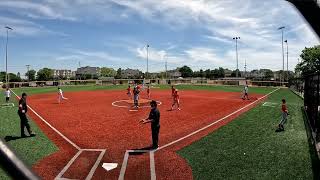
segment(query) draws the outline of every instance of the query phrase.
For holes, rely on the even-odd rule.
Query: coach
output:
[[[158,147],[159,132],[160,128],[160,113],[157,107],[157,102],[153,100],[150,102],[151,110],[149,114],[149,117],[140,121],[144,124],[151,123],[152,137],[152,149],[157,149]]]
[[[33,133],[30,127],[26,114],[28,110],[27,103],[27,95],[26,93],[22,93],[22,96],[20,100],[19,101],[19,105],[18,114],[20,118],[21,137],[26,137],[26,135],[24,133],[25,126],[29,134],[29,136],[35,136],[35,133]]]

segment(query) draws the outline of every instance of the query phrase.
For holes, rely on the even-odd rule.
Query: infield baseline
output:
[[[72,141],[64,135],[58,130],[49,123],[32,108],[28,105],[27,105],[30,110],[46,124],[53,130],[58,134],[65,140],[75,148],[79,151],[70,159],[70,160],[66,165],[59,173],[55,178],[55,180],[65,180],[69,178],[64,178],[62,177],[63,175],[77,158],[78,158],[81,153],[85,151],[96,151],[100,152],[100,153],[95,163],[91,169],[85,180],[90,180],[94,174],[94,173],[97,168],[103,157],[106,152],[106,149],[82,149]],[[19,100],[20,98],[12,89],[11,91]]]
[[[195,131],[194,131],[187,135],[174,141],[173,141],[162,146],[157,149],[148,151],[149,150],[127,150],[125,154],[121,169],[118,180],[123,180],[125,175],[126,170],[129,156],[129,152],[149,152],[150,154],[150,161],[151,175],[151,179],[154,180],[156,179],[156,175],[154,163],[154,153],[160,150],[179,142],[202,131],[218,123],[235,114],[252,105],[265,98],[275,92],[279,90],[281,88],[278,88],[274,90],[263,96],[241,108],[225,116],[214,122],[213,122],[206,126]],[[151,155],[153,159],[153,162],[151,162]]]

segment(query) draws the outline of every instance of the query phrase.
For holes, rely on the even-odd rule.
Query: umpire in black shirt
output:
[[[158,147],[158,142],[160,126],[160,113],[158,109],[157,108],[157,102],[153,100],[150,102],[151,108],[151,112],[150,110],[149,117],[140,121],[144,124],[149,123],[151,123],[152,137],[152,149],[157,149]]]
[[[24,131],[25,126],[30,136],[35,136],[35,135],[31,130],[26,114],[28,110],[27,103],[27,94],[25,93],[23,93],[21,99],[19,101],[19,105],[18,114],[20,118],[20,125],[21,133],[21,137],[26,137]]]

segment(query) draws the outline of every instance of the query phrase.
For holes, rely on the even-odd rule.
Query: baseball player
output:
[[[248,93],[248,85],[245,85],[244,87],[243,94],[244,92],[242,99],[245,100],[245,99],[249,100]]]
[[[21,137],[26,137],[24,131],[25,126],[29,134],[29,136],[35,136],[35,133],[33,133],[30,127],[26,114],[28,110],[27,103],[27,95],[26,93],[22,93],[22,96],[20,100],[19,101],[19,105],[18,114],[20,118],[20,125],[21,133]]]
[[[148,84],[147,89],[148,100],[149,98],[150,100],[150,94],[151,96],[150,90],[150,86]]]
[[[130,101],[131,98],[131,86],[129,85],[127,89],[127,94]]]
[[[286,103],[286,100],[284,99],[282,99],[282,103],[281,110],[282,114],[280,124],[279,122],[278,129],[277,128],[276,132],[284,131],[284,124],[285,124],[287,120],[287,116],[289,115]]]
[[[173,108],[176,104],[178,110],[182,110],[180,108],[180,98],[178,93],[178,89],[175,89],[175,91],[173,97],[173,103],[171,107],[171,110],[173,110]]]
[[[61,88],[59,86],[58,89],[58,103],[61,103],[62,100],[68,100],[68,98],[66,98],[63,96],[63,92]]]
[[[9,102],[11,96],[11,92],[8,87],[7,89],[6,87],[5,94],[6,103],[10,103]]]
[[[139,107],[139,95],[140,91],[138,87],[139,86],[135,86],[133,90],[134,100],[134,107],[137,108]]]

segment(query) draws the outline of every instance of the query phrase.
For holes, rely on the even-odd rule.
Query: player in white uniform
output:
[[[6,104],[7,102],[8,104],[11,96],[11,92],[8,87],[5,91]]]
[[[243,94],[244,92],[242,99],[245,100],[245,99],[249,100],[248,93],[248,85],[246,85],[244,86],[244,90]]]
[[[62,100],[66,100],[69,98],[66,98],[63,96],[63,92],[61,88],[59,86],[58,89],[58,100],[59,104]]]

